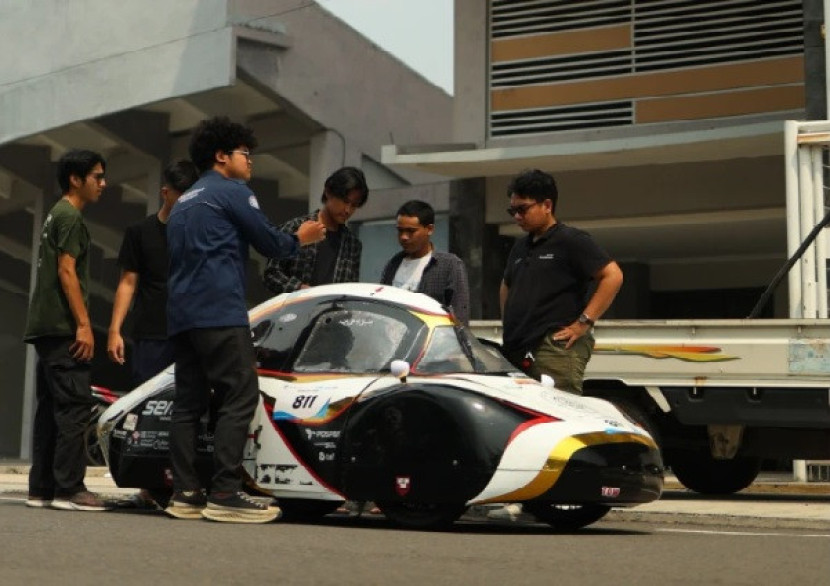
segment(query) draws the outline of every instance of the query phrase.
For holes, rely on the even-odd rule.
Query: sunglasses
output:
[[[542,202],[535,202],[531,204],[527,204],[519,206],[511,206],[506,209],[507,213],[512,217],[516,215],[523,216],[527,213],[529,209],[535,206],[540,204]]]

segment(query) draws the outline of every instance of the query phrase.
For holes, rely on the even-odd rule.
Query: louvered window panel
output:
[[[633,109],[631,102],[626,101],[619,102],[517,111],[494,113],[491,120],[490,136],[524,135],[566,130],[591,129],[632,124]]]
[[[561,0],[557,1],[547,0],[491,0],[491,11],[492,33],[493,38],[603,26],[628,23],[631,17],[631,0],[593,0],[575,1]]]
[[[577,55],[500,63],[494,63],[492,67],[491,87],[501,87],[533,84],[607,76],[617,76],[632,73],[631,50],[598,52]]]
[[[598,36],[621,25],[631,25],[630,47],[598,51],[566,49],[541,58],[533,49],[526,51],[527,57],[490,61],[489,88],[494,91],[531,86],[547,86],[554,96],[557,84],[620,78],[663,71],[678,71],[715,65],[803,55],[803,8],[800,0],[490,0],[490,38],[494,43],[509,42],[512,54],[521,55],[516,49],[526,42],[531,48],[537,37],[548,41],[553,33],[594,29]],[[537,105],[531,110],[506,108],[490,113],[490,136],[512,136],[581,128],[593,128],[633,124],[632,104],[643,95],[627,101],[546,107]]]
[[[634,13],[634,71],[651,71],[757,59],[797,54],[803,53],[803,29],[801,0],[763,1],[747,0],[682,1],[674,0],[643,0],[636,2]]]

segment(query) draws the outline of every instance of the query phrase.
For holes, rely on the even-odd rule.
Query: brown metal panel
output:
[[[778,111],[804,109],[805,91],[803,85],[790,85],[711,94],[640,100],[635,103],[635,123],[643,123],[725,117]]]
[[[604,27],[509,38],[494,40],[491,45],[491,62],[500,62],[599,51],[604,51],[629,48],[631,44],[631,25]]]
[[[491,111],[513,110],[662,96],[787,84],[804,83],[804,65],[802,55],[766,60],[669,71],[636,74],[609,79],[539,85],[501,89],[491,91]]]

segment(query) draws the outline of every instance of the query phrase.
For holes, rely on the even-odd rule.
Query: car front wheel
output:
[[[570,505],[534,502],[526,502],[523,507],[524,511],[533,515],[540,521],[546,523],[557,530],[562,531],[575,531],[598,521],[610,511],[610,506],[595,504]]]
[[[428,530],[436,530],[445,529],[451,526],[466,510],[466,504],[446,503],[431,504],[394,501],[377,501],[376,504],[386,517],[395,523],[406,528]]]

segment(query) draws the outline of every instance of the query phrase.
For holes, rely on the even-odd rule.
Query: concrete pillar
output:
[[[320,198],[323,192],[325,180],[332,173],[346,164],[347,157],[346,153],[347,149],[346,140],[339,131],[331,130],[324,130],[312,135],[310,144],[308,211],[312,211],[320,206]]]
[[[461,258],[466,267],[470,290],[470,319],[480,319],[482,315],[482,299],[485,294],[483,263],[484,254],[485,202],[485,182],[483,178],[454,180],[450,183],[449,208],[449,250]]]
[[[33,204],[33,223],[31,240],[32,250],[31,255],[29,293],[28,298],[30,299],[35,286],[41,232],[46,213],[56,201],[54,165],[50,163],[50,152],[46,149],[42,149],[37,155],[37,165],[39,169],[31,178],[40,189]],[[35,403],[35,377],[36,355],[33,345],[26,344],[24,370],[24,379],[21,415],[20,448],[19,457],[27,461],[31,458],[32,442],[32,426]]]
[[[157,213],[161,206],[161,193],[162,179],[161,175],[163,167],[161,163],[158,159],[151,159],[148,161],[147,178],[146,183],[147,187],[146,192],[147,196],[146,215]]]
[[[650,267],[647,263],[633,262],[619,263],[624,274],[624,284],[612,305],[602,319],[642,319],[650,317]]]
[[[825,39],[822,33],[822,26],[824,22],[824,13],[823,0],[802,0],[804,28],[805,107],[807,118],[813,120],[822,120],[827,118]]]

